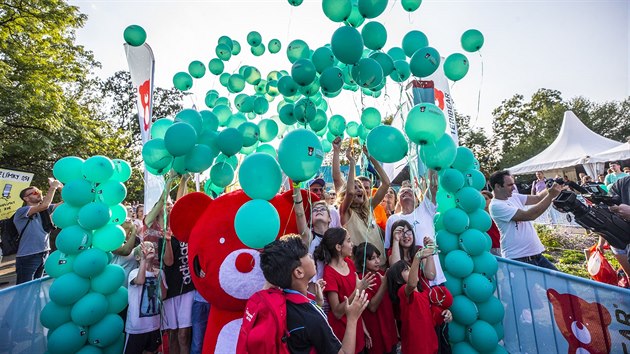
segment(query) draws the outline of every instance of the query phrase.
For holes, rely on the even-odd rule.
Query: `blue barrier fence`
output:
[[[498,257],[499,267],[497,275],[497,294],[506,309],[504,321],[504,347],[510,353],[563,353],[588,353],[592,354],[607,353],[630,353],[630,290],[608,285]],[[39,322],[39,312],[49,300],[48,292],[52,279],[47,277],[0,291],[0,353],[18,354],[44,353],[46,349],[46,336],[48,332]]]

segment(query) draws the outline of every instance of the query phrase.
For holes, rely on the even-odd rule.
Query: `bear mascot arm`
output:
[[[191,193],[179,199],[175,204],[170,215],[171,230],[177,239],[188,243],[188,253],[191,276],[197,290],[211,305],[209,317],[204,339],[203,353],[235,353],[238,336],[246,303],[251,295],[262,288],[265,281],[259,265],[259,251],[248,247],[242,243],[236,234],[234,226],[234,219],[239,207],[251,200],[241,189],[220,196],[214,200],[202,193]],[[280,219],[280,229],[278,236],[297,232],[292,191],[277,195],[269,201],[277,209]],[[306,215],[310,215],[310,206],[308,202],[318,200],[315,194],[302,190]]]

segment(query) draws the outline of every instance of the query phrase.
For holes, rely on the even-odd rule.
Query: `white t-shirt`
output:
[[[493,198],[489,207],[490,215],[495,222],[500,232],[501,253],[503,257],[513,259],[531,256],[542,253],[545,249],[540,240],[531,221],[513,221],[512,218],[518,210],[525,210],[525,204],[528,196],[516,193],[513,193],[511,197],[506,200],[501,200]]]
[[[340,219],[340,215],[337,209],[333,206],[329,206],[330,221],[329,226],[330,228],[337,227],[341,227]]]
[[[321,244],[322,238],[323,237],[318,236],[313,232],[312,231],[313,237],[309,246],[309,253],[312,257],[313,256],[315,249]],[[321,261],[317,260],[315,261],[316,265],[316,274],[311,280],[311,282],[315,282],[319,279],[323,279],[323,272],[325,264]]]
[[[132,284],[131,281],[136,278],[139,270],[137,267],[129,273],[128,282],[128,300],[129,304],[127,314],[127,319],[125,328],[127,333],[132,334],[139,334],[151,332],[160,328],[160,316],[161,300],[158,295],[159,291],[156,274],[147,270],[145,278],[145,283],[141,285]],[[164,273],[162,270],[161,275],[162,282],[166,288]]]
[[[391,229],[393,224],[397,221],[403,219],[410,223],[414,228],[415,239],[416,245],[423,245],[424,236],[428,236],[435,241],[435,231],[433,219],[437,209],[435,204],[433,204],[427,197],[423,201],[412,213],[408,214],[397,213],[390,216],[387,221],[385,231],[385,239],[384,244],[385,249],[389,249],[391,246]],[[436,270],[436,275],[434,280],[430,281],[430,285],[438,285],[447,281],[444,275],[438,255],[436,253],[433,257]]]

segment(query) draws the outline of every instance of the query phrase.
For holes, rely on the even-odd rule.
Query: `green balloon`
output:
[[[247,156],[254,152],[256,149],[259,143],[259,141],[257,141],[254,145],[247,147],[243,147],[240,151],[241,154],[245,156]]]
[[[457,235],[451,233],[445,230],[439,230],[436,234],[436,242],[440,250],[443,254],[447,254],[452,251],[458,249],[458,239]]]
[[[436,199],[438,211],[443,212],[452,208],[456,207],[456,203],[455,198],[453,195],[442,189],[439,189],[437,193],[436,194]]]
[[[468,342],[464,341],[452,345],[452,353],[455,354],[479,354],[479,352],[474,349]]]
[[[84,278],[89,278],[102,272],[105,267],[109,262],[108,258],[105,252],[97,248],[90,248],[78,254],[74,260],[72,266],[75,273]],[[77,322],[79,324],[83,324],[78,322]]]
[[[224,68],[224,64],[222,60],[217,58],[212,58],[214,59],[211,59],[208,65],[208,68],[211,73],[215,75],[219,75],[223,72]]]
[[[219,97],[218,93],[216,92],[211,92],[209,91],[206,95],[204,99],[204,101],[205,105],[209,108],[214,108],[216,104],[216,102]]]
[[[382,69],[380,65],[376,60],[369,58],[361,58],[358,63],[352,68],[351,73],[355,81],[360,86],[364,88],[369,88],[374,87],[380,84],[383,80],[383,73]]]
[[[250,48],[251,53],[255,56],[260,56],[264,54],[266,49],[264,44],[259,44],[259,45],[251,47]]]
[[[502,322],[500,322],[495,324],[494,323],[493,327],[495,330],[499,339],[500,340],[504,338],[504,330]],[[507,351],[500,346],[497,346],[497,350],[494,351],[493,354],[497,353],[502,354],[507,354]]]
[[[141,26],[137,25],[131,25],[126,27],[123,34],[124,39],[126,43],[132,46],[137,47],[142,45],[145,43],[147,35],[145,30]]]
[[[106,296],[108,302],[108,306],[107,313],[117,314],[126,308],[128,304],[128,292],[126,287],[121,286],[113,293]]]
[[[204,185],[204,193],[209,196],[213,198],[216,198],[223,193],[224,189],[225,188],[219,187],[214,185],[210,179],[208,179]]]
[[[448,326],[449,338],[449,342],[451,343],[451,347],[465,340],[466,338],[466,327],[456,322],[451,322]]]
[[[470,187],[464,187],[455,194],[457,204],[460,208],[468,213],[470,213],[478,209],[482,202],[485,207],[485,200],[478,190],[474,188]]]
[[[410,65],[404,60],[395,60],[393,64],[393,69],[390,75],[390,77],[393,81],[401,83],[407,80],[411,75]]]
[[[235,93],[241,92],[245,87],[246,82],[244,77],[240,74],[234,74],[229,77],[227,87],[230,92]]]
[[[452,164],[453,168],[455,168],[463,172],[470,169],[474,169],[474,160],[475,162],[474,154],[469,148],[462,146],[457,147],[457,151],[455,159]]]
[[[251,84],[252,85],[257,85],[261,80],[261,75],[260,71],[256,68],[252,66],[246,66],[243,71],[242,75],[243,75],[247,83]]]
[[[95,346],[90,345],[86,345],[80,349],[76,354],[103,354],[103,351],[99,348]]]
[[[234,227],[237,235],[242,243],[251,248],[256,249],[260,249],[276,239],[280,230],[280,219],[277,211],[273,205],[266,200],[258,199],[254,199],[242,205],[237,212],[234,221]]]
[[[394,127],[385,125],[381,125],[371,130],[367,137],[367,146],[369,154],[374,157],[378,161],[387,163],[391,163],[399,161],[405,157],[408,151],[408,145],[402,133]]]
[[[369,130],[362,124],[360,124],[358,130],[359,138],[362,140],[366,140],[369,133]]]
[[[322,8],[324,13],[331,21],[336,22],[342,22],[348,19],[351,13],[352,9],[352,4],[351,0],[322,0]]]
[[[340,115],[334,115],[332,116],[331,116],[329,121],[327,125],[330,133],[336,136],[343,136],[343,134],[345,130],[346,125],[346,121],[344,117]]]
[[[127,217],[127,211],[124,205],[120,204],[112,206],[111,205],[110,209],[112,213],[112,217],[110,219],[109,223],[111,223],[117,225],[122,225],[125,221]]]
[[[468,229],[469,225],[469,221],[468,216],[463,210],[456,208],[448,210],[443,213],[443,219],[446,230],[454,234],[459,234],[463,232]],[[454,272],[453,275],[457,275]]]
[[[482,232],[486,232],[490,229],[492,221],[489,215],[484,209],[478,209],[468,214],[469,218],[469,228],[473,228],[478,230]]]
[[[444,134],[433,144],[423,145],[420,149],[420,156],[425,165],[429,168],[438,171],[451,166],[456,154],[456,148],[455,143],[449,134]]]
[[[44,265],[44,269],[48,275],[54,278],[58,278],[62,275],[66,274],[73,271],[73,264],[75,259],[75,255],[68,255],[64,253],[57,249],[48,256]]]
[[[385,27],[379,22],[373,21],[375,22],[370,22],[364,25],[361,31],[361,33],[365,47],[374,50],[379,50],[383,48],[387,40],[387,31]]]
[[[302,40],[296,39],[289,43],[287,50],[287,57],[291,64],[295,63],[299,59],[308,59],[310,56],[310,50],[308,44]]]
[[[211,180],[213,184],[219,187],[226,187],[231,184],[234,178],[234,170],[230,164],[223,162],[217,162],[211,167],[210,172]]]
[[[371,130],[377,127],[381,124],[381,115],[377,108],[369,107],[364,109],[361,115],[361,122],[366,129]]]
[[[294,80],[297,84],[302,86],[306,86],[311,84],[315,78],[317,73],[316,69],[313,63],[308,59],[297,59],[293,64],[291,71],[291,75]]]
[[[166,148],[164,139],[156,138],[157,139],[152,139],[143,145],[142,154],[143,159],[146,165],[156,170],[157,174],[162,174],[168,171],[166,168],[170,166],[173,161],[173,157]],[[64,191],[68,188],[67,184],[62,191],[62,196]],[[64,197],[64,201],[67,202],[69,201]]]
[[[455,169],[451,168],[447,168],[440,171],[439,180],[440,186],[450,193],[455,193],[464,186],[464,182],[465,183],[463,174],[459,171]]]
[[[383,71],[383,75],[385,76],[389,76],[392,72],[394,69],[394,62],[391,57],[387,54],[382,52],[375,52],[369,55],[369,57],[377,61],[381,67]]]
[[[467,58],[463,54],[455,53],[448,56],[444,62],[443,68],[446,77],[453,81],[457,81],[463,78],[467,74],[469,67],[469,62]]]
[[[353,4],[352,9],[350,15],[346,21],[344,21],[344,23],[355,28],[357,28],[361,26],[365,20],[365,18],[360,12],[358,8],[358,6]]]
[[[341,62],[349,65],[356,64],[361,58],[363,51],[363,40],[359,31],[352,27],[344,26],[337,29],[333,34],[331,41],[331,49],[336,58]]]
[[[446,129],[446,119],[442,110],[432,103],[420,103],[412,108],[409,112],[405,124],[405,131],[410,140],[415,143],[421,145],[434,144],[444,133]]]
[[[279,190],[282,182],[282,173],[279,165],[275,158],[265,153],[253,153],[244,159],[239,169],[238,178],[243,191],[252,199],[260,199],[269,200],[275,197]]]
[[[321,131],[326,128],[327,124],[327,119],[328,119],[325,111],[321,109],[317,109],[316,113],[312,120],[310,121],[309,122],[309,127],[313,130],[318,132]]]
[[[337,66],[332,66],[325,69],[322,73],[320,77],[320,83],[322,91],[329,92],[337,92],[342,88],[344,83],[343,78],[343,72]]]
[[[262,39],[261,34],[255,31],[252,31],[248,33],[247,37],[247,41],[250,46],[254,47],[259,45],[262,43]]]
[[[114,343],[104,348],[102,348],[102,354],[118,354],[123,352],[124,350],[126,340],[125,339],[125,333],[121,333],[118,338],[114,341]]]
[[[51,300],[62,306],[69,306],[75,303],[86,294],[87,294],[90,289],[90,281],[72,272],[61,276],[54,281],[50,287],[49,293]]]
[[[278,149],[278,159],[284,173],[295,182],[302,182],[311,179],[319,170],[323,161],[323,155],[321,143],[316,135],[312,132],[305,129],[297,129],[287,134],[281,142]]]
[[[122,246],[125,240],[125,232],[123,228],[118,225],[108,224],[96,230],[95,229],[92,241],[93,247],[94,247],[106,252],[115,250]]]
[[[462,286],[462,282],[461,278],[454,277],[454,276],[445,271],[444,275],[447,280],[445,284],[453,296],[462,295],[463,293]],[[442,262],[443,258],[441,257],[440,256],[441,264],[445,264]],[[442,254],[439,255],[442,256]]]
[[[472,259],[466,252],[459,250],[453,250],[447,254],[445,258],[445,262],[444,266],[447,271],[454,276],[460,278],[464,278],[468,276],[472,273],[474,266]],[[445,221],[445,226],[447,225],[447,221]],[[448,213],[446,211],[445,215]]]
[[[226,163],[230,164],[234,170],[236,170],[238,165],[238,159],[234,156],[227,156],[222,153],[217,156],[215,163],[225,162]]]
[[[177,113],[175,118],[174,123],[183,122],[190,124],[194,128],[196,133],[199,134],[202,132],[202,118],[200,113],[194,109],[184,109]],[[166,136],[166,131],[165,134]]]
[[[429,44],[427,36],[422,32],[418,30],[412,30],[405,34],[402,41],[402,47],[404,52],[407,57],[411,58],[417,50],[422,49],[420,48],[428,47]]]
[[[299,86],[291,76],[282,76],[277,82],[277,88],[280,93],[284,96],[290,97],[296,95],[299,89]]]
[[[412,74],[417,77],[426,77],[430,75],[436,71],[439,66],[440,60],[440,55],[437,50],[431,47],[424,47],[419,49],[414,53],[409,62],[410,69]]]
[[[268,144],[261,144],[256,148],[256,152],[259,153],[263,153],[267,154],[275,159],[277,159],[277,153],[276,149],[272,146]]]
[[[76,324],[82,326],[89,326],[98,322],[107,314],[108,304],[106,297],[99,293],[90,292],[84,296],[73,305],[71,312],[72,321]]]
[[[214,149],[204,144],[198,144],[194,146],[190,153],[185,156],[185,168],[189,171],[195,173],[200,173],[208,169],[212,164],[214,159],[218,154],[218,148]]]
[[[48,336],[47,347],[48,353],[53,354],[77,353],[86,343],[88,334],[87,329],[79,326],[72,322],[68,322],[56,328],[51,334],[50,332]]]
[[[481,255],[485,250],[486,245],[485,236],[481,231],[474,229],[468,229],[462,233],[459,237],[459,249],[463,250],[473,257]]]
[[[468,339],[473,348],[480,352],[484,352],[484,353],[493,351],[497,346],[499,339],[496,331],[493,326],[488,323],[484,321],[479,320],[470,326],[468,332]]]
[[[288,126],[293,124],[297,121],[296,120],[294,116],[294,105],[292,104],[287,104],[281,107],[279,111],[279,119],[280,119],[282,123],[286,124]]]
[[[224,44],[231,48],[233,47],[233,40],[228,36],[224,35],[218,38],[217,44]]]
[[[494,278],[495,275],[498,269],[498,263],[495,256],[488,252],[482,252],[480,255],[473,257],[473,262],[474,266],[473,271],[482,275],[490,279]]]
[[[223,61],[227,61],[231,58],[233,49],[228,46],[225,44],[218,44],[215,49],[215,53],[219,59]]]
[[[298,101],[294,106],[293,116],[298,123],[304,124],[308,123],[316,114],[316,109],[315,105],[311,99],[307,98],[303,98]]]
[[[321,95],[320,90],[320,86],[319,81],[316,77],[315,79],[310,85],[306,86],[301,86],[299,92],[303,95],[307,97],[312,97],[314,98],[318,96],[316,95]]]
[[[368,19],[377,17],[383,13],[387,6],[388,0],[358,0],[358,7],[359,11],[363,17],[368,18]]]
[[[471,29],[466,31],[462,35],[461,40],[461,44],[463,49],[469,52],[474,52],[480,50],[484,43],[484,38],[481,32],[475,29]]]
[[[486,179],[482,172],[476,169],[468,169],[463,172],[464,179],[465,181],[465,185],[475,188],[477,190],[481,190],[485,187],[486,183]],[[457,155],[456,160],[457,162]]]
[[[122,318],[116,314],[107,314],[102,320],[90,327],[88,335],[88,343],[89,343],[100,348],[104,348],[113,344],[118,340],[123,330],[124,326]]]
[[[222,86],[227,88],[229,80],[231,76],[231,74],[224,72],[219,77],[219,81]],[[217,104],[219,103],[215,103],[215,106],[219,105]]]
[[[174,171],[178,174],[183,175],[188,173],[191,171],[186,170],[185,156],[180,156],[175,158],[173,162],[172,169]]]
[[[57,227],[61,228],[65,228],[74,225],[78,225],[78,216],[79,208],[73,206],[68,203],[63,203],[55,208],[55,210],[51,216],[53,222]]]
[[[269,142],[276,138],[278,134],[278,124],[274,120],[270,119],[262,119],[258,124],[259,129],[260,133],[259,140],[262,142]]]
[[[497,323],[501,323],[503,319],[505,312],[504,306],[499,299],[491,295],[488,300],[477,304],[479,312],[479,319],[493,325]]]
[[[325,46],[317,49],[314,52],[311,59],[318,73],[322,74],[324,71],[326,69],[334,66],[335,62],[335,58],[332,51],[329,47]]]
[[[221,152],[228,156],[232,156],[239,152],[243,145],[243,136],[240,131],[234,128],[227,128],[220,132],[215,141]]]
[[[420,6],[422,2],[422,0],[401,0],[401,5],[405,11],[410,12],[417,10]]]
[[[242,134],[242,147],[249,147],[255,144],[258,140],[260,135],[260,131],[258,126],[254,123],[250,122],[244,122],[238,127],[238,131]]]
[[[359,125],[357,122],[351,121],[346,125],[346,131],[350,137],[354,138],[358,137],[358,131]]]
[[[62,306],[58,304],[53,301],[50,301],[45,305],[40,314],[40,323],[51,331],[53,331],[60,326],[72,320],[70,315],[72,307],[70,306]]]
[[[120,182],[114,180],[110,180],[100,184],[96,187],[96,191],[97,199],[110,206],[118,204],[123,202],[127,194],[127,190],[124,184]]]
[[[112,162],[114,165],[114,172],[111,178],[112,180],[124,183],[130,178],[132,173],[131,166],[127,161],[119,159],[113,159]]]
[[[175,157],[185,155],[191,151],[197,140],[197,132],[193,126],[185,122],[177,122],[167,129],[164,139],[164,146],[171,155]]]
[[[118,290],[122,286],[126,280],[125,277],[125,273],[124,269],[120,266],[115,264],[108,264],[103,271],[98,275],[92,278],[90,282],[90,287],[91,291],[100,293],[106,296],[112,294]]]
[[[227,123],[229,119],[232,115],[232,111],[231,110],[228,106],[224,105],[218,105],[214,107],[213,112],[217,117],[219,124],[219,126],[226,126]]]
[[[200,61],[193,61],[189,64],[188,69],[188,71],[191,76],[198,79],[203,77],[205,75],[206,69],[204,64]]]
[[[186,72],[177,72],[173,77],[173,84],[175,88],[181,91],[187,91],[191,89],[193,85],[193,79],[191,75]]]
[[[62,229],[55,240],[55,244],[58,250],[68,255],[75,255],[91,246],[92,242],[92,232],[83,228],[78,225],[74,225]]]
[[[87,159],[82,165],[82,173],[85,179],[91,182],[98,183],[105,182],[113,176],[114,170],[114,165],[112,161],[108,158],[104,156],[96,155]]]
[[[468,326],[472,324],[477,320],[478,314],[478,310],[474,302],[473,302],[464,295],[458,295],[453,297],[453,303],[450,309],[453,315],[453,320],[461,325]]]
[[[211,111],[207,110],[198,111],[201,116],[202,120],[202,133],[210,131],[215,132],[218,130],[219,124],[218,117]]]
[[[237,55],[239,54],[241,50],[241,46],[239,42],[237,40],[233,40],[233,44],[231,52],[232,55]]]
[[[387,52],[387,54],[391,57],[393,61],[401,60],[405,61],[407,58],[405,52],[402,48],[398,47],[391,47]]]
[[[271,54],[275,54],[278,53],[281,49],[281,44],[280,40],[277,39],[273,39],[269,41],[268,46],[269,51]]]
[[[82,169],[82,165],[84,162],[84,160],[78,157],[72,156],[68,156],[60,159],[54,164],[53,169],[53,174],[55,178],[63,183],[67,183],[73,180],[83,178]]]

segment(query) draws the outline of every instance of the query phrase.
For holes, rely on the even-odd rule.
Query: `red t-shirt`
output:
[[[490,229],[487,232],[490,237],[492,241],[492,248],[500,248],[500,232],[494,220],[492,220],[492,224]]]
[[[323,278],[326,283],[325,292],[326,296],[332,292],[337,293],[340,304],[344,301],[346,297],[350,297],[355,290],[356,286],[356,269],[352,261],[348,257],[344,260],[348,264],[349,272],[347,275],[342,275],[329,265],[324,266],[324,273]],[[344,336],[347,320],[345,314],[341,319],[337,319],[332,310],[327,313],[328,321],[336,336],[342,341]],[[364,331],[362,322],[360,317],[357,324],[356,334],[356,347],[355,352],[358,353],[364,349],[365,343]]]
[[[392,304],[386,289],[382,300],[378,307],[376,312],[371,312],[369,308],[364,311],[362,315],[366,327],[372,339],[372,348],[368,349],[368,353],[377,353],[379,354],[392,352],[393,347],[399,342]],[[366,291],[369,300],[372,300],[381,285],[381,280],[379,276],[376,276],[374,286]],[[384,271],[379,271],[380,276],[384,275]],[[359,273],[359,278],[362,279],[362,274]]]
[[[438,352],[438,341],[434,326],[428,295],[428,291],[419,292],[414,290],[409,297],[406,296],[405,291],[406,284],[399,288],[398,293],[400,304],[401,330],[401,345],[402,353],[407,354],[433,354]]]

